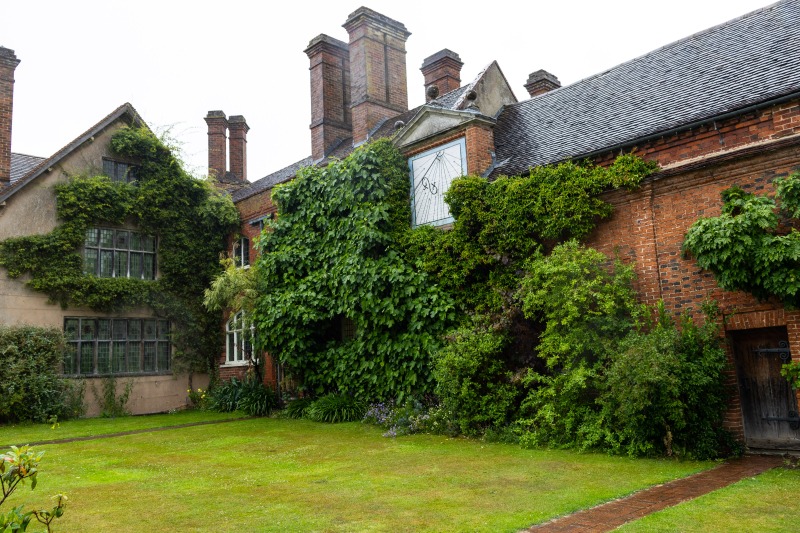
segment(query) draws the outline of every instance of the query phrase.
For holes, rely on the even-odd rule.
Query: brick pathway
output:
[[[677,504],[683,501],[693,499],[736,482],[744,478],[754,476],[783,464],[783,457],[775,455],[771,456],[748,455],[741,458],[729,460],[713,469],[634,493],[630,496],[613,501],[532,527],[525,531],[540,533],[550,533],[574,531],[587,532],[604,532],[611,531],[625,523]]]

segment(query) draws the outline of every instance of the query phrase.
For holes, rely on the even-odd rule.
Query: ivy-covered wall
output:
[[[20,294],[21,284],[47,297],[49,303],[95,316],[131,313],[141,316],[143,307],[151,315],[170,320],[172,327],[174,369],[210,370],[221,343],[220,314],[207,312],[201,305],[202,293],[218,270],[218,256],[225,248],[226,236],[239,225],[239,217],[230,199],[217,193],[212,186],[189,175],[167,146],[146,128],[123,128],[109,134],[107,146],[101,146],[99,137],[92,143],[100,149],[76,151],[70,164],[54,170],[60,174],[28,185],[19,204],[38,202],[55,206],[56,213],[48,213],[38,226],[29,225],[28,235],[4,239],[0,244],[0,265],[5,269],[3,286]],[[103,278],[84,274],[81,250],[87,229],[98,226],[133,228],[157,238],[158,277],[154,280],[123,278]],[[98,173],[104,153],[137,164],[137,181],[133,183],[114,182]],[[6,209],[0,221],[0,226],[9,227],[13,210]],[[74,173],[81,161],[83,174]],[[22,304],[29,304],[36,299],[23,299]],[[9,201],[13,209],[16,196]],[[16,216],[26,218],[17,209]]]

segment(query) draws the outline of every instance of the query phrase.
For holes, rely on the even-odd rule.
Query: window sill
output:
[[[219,366],[219,368],[244,367],[248,366],[248,361],[238,361],[236,362],[227,362]]]

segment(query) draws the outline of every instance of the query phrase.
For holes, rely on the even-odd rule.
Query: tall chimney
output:
[[[561,87],[561,84],[556,76],[544,70],[539,70],[530,74],[526,83],[525,87],[531,97],[540,95],[555,89]]]
[[[353,143],[357,145],[367,140],[369,132],[384,120],[406,111],[408,107],[405,42],[410,35],[403,24],[365,7],[361,7],[351,14],[343,25],[349,35],[349,43],[351,80]]]
[[[322,159],[330,149],[343,140],[352,137],[350,77],[350,52],[347,44],[331,37],[321,34],[310,41],[305,51],[310,61],[311,105],[311,116],[312,158],[316,161]]]
[[[0,46],[0,187],[9,185],[11,178],[11,146],[13,99],[14,72],[20,61],[16,57],[13,50]]]
[[[460,87],[460,72],[463,65],[458,54],[448,49],[444,49],[426,58],[423,62],[421,69],[424,79],[426,95],[426,102],[429,102],[437,97]]]
[[[228,123],[225,113],[219,109],[213,111],[209,111],[205,119],[208,126],[208,176],[222,181],[225,177],[227,166],[227,135]]]
[[[236,180],[243,182],[247,182],[247,146],[246,135],[249,129],[245,119],[242,115],[229,116],[228,122],[229,136],[230,172],[234,176]]]

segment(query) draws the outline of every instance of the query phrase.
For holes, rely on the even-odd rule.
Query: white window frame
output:
[[[237,267],[248,268],[250,267],[250,241],[248,237],[242,236],[236,239],[235,238],[232,248],[231,255]]]
[[[239,311],[231,316],[226,323],[225,349],[226,359],[224,366],[241,366],[249,364],[250,361],[247,357],[247,349],[249,346],[250,354],[252,358],[252,341],[255,336],[255,326],[248,318],[244,311]]]

